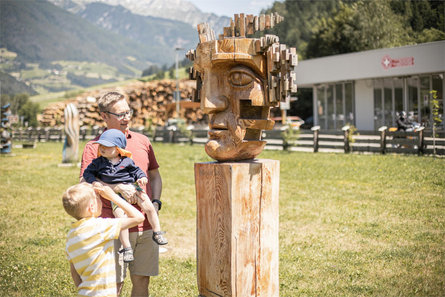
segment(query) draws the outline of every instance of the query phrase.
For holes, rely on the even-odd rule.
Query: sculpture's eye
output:
[[[249,85],[255,78],[249,73],[245,71],[239,70],[234,70],[233,72],[232,70],[229,76],[229,81],[233,86],[237,87],[241,87]]]

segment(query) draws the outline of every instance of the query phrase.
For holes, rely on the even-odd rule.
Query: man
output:
[[[108,92],[100,98],[98,102],[100,115],[106,123],[107,129],[117,129],[122,131],[126,135],[127,141],[127,145],[126,149],[132,153],[135,164],[141,168],[146,174],[149,180],[146,188],[146,192],[152,201],[157,212],[161,207],[161,203],[160,199],[162,188],[162,180],[158,170],[159,166],[156,160],[152,146],[148,138],[141,134],[130,131],[129,128],[132,113],[124,95],[118,92]],[[134,261],[128,266],[133,287],[132,286],[131,296],[149,296],[149,286],[150,276],[154,276],[158,275],[159,250],[158,246],[152,239],[152,229],[146,217],[144,222],[136,227],[129,229],[130,233],[130,242],[134,251]],[[116,260],[116,278],[118,295],[120,294],[126,274],[127,265],[123,263],[122,255],[116,252],[120,249],[120,240],[115,240]],[[80,176],[82,177],[83,172],[93,159],[97,157],[98,145],[94,143],[100,135],[88,142],[85,147],[82,157]],[[137,192],[133,185],[117,184],[119,185],[109,185],[114,191],[119,193],[132,204],[136,203],[137,199]],[[108,200],[102,199],[103,204],[101,217],[113,217],[111,205]],[[140,211],[139,206],[134,206]]]
[[[396,121],[397,127],[397,131],[412,131],[413,126],[411,122],[407,119],[407,115],[405,111],[401,111]]]

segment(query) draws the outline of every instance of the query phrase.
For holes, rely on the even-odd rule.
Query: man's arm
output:
[[[74,265],[70,262],[70,269],[72,278],[76,287],[77,288],[81,283],[81,279],[79,275],[75,269]]]
[[[149,171],[148,172],[149,178],[152,190],[152,195],[151,200],[155,199],[160,200],[161,195],[162,191],[162,179],[160,173],[158,169],[154,169]],[[156,203],[153,204],[158,212],[160,206]]]
[[[100,187],[96,187],[94,188],[99,195],[106,199],[110,200],[116,204],[126,213],[128,217],[120,219],[121,221],[121,230],[130,228],[136,226],[144,221],[145,218],[143,214],[126,201],[118,196],[110,187],[106,186],[102,186]]]

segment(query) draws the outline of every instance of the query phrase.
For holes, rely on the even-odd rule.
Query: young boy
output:
[[[146,174],[135,164],[131,158],[131,153],[125,150],[126,144],[126,140],[125,136],[120,130],[114,129],[109,129],[104,132],[96,143],[99,143],[98,156],[84,171],[83,178],[89,183],[94,185],[99,184],[98,179],[105,183],[111,184],[122,183],[133,183],[137,182],[137,188],[142,194],[138,204],[144,212],[153,229],[153,240],[160,245],[164,245],[169,242],[163,236],[164,232],[160,230],[160,223],[155,209],[149,198],[142,189],[148,182]],[[120,237],[123,248],[120,252],[123,253],[124,262],[130,262],[134,260],[133,251],[130,244],[128,230],[122,230]],[[112,203],[114,216],[120,218],[125,217],[123,211]]]
[[[67,236],[66,249],[67,258],[70,263],[71,274],[78,291],[78,296],[117,296],[114,249],[114,239],[118,238],[120,231],[137,225],[144,221],[144,216],[138,210],[121,198],[109,187],[100,185],[95,187],[87,183],[80,183],[67,189],[62,198],[63,205],[67,213],[77,220],[73,225]],[[101,212],[102,204],[100,196],[111,201],[116,204],[127,214],[128,218],[122,218],[110,219],[98,218]]]

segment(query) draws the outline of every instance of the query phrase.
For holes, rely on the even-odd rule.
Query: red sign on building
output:
[[[409,66],[413,66],[414,64],[414,57],[405,57],[397,59],[394,59],[389,56],[390,55],[386,55],[382,57],[381,64],[385,70],[392,68],[399,67]]]

